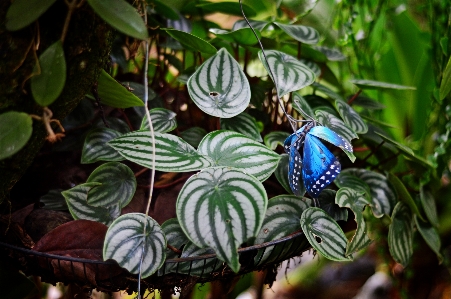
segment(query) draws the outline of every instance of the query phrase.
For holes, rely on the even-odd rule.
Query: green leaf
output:
[[[30,138],[32,134],[32,119],[27,113],[12,111],[0,114],[0,160],[7,158],[13,155],[23,148]]]
[[[197,152],[194,148],[182,139],[176,136],[168,134],[155,132],[155,169],[160,171],[169,172],[186,172],[199,170],[210,166],[214,163],[210,158]],[[136,131],[121,136],[111,140],[108,144],[116,150],[125,158],[130,161],[134,162],[145,167],[152,168],[152,139],[148,131]]]
[[[110,162],[101,165],[94,170],[87,179],[87,183],[92,183],[96,182],[102,184],[91,189],[88,193],[87,203],[96,207],[108,207],[116,205],[119,205],[120,209],[124,207],[131,201],[136,190],[137,184],[133,171],[127,166],[121,163],[115,162]]]
[[[154,132],[166,133],[174,130],[177,126],[176,113],[170,110],[163,108],[154,108],[149,111],[153,127]],[[144,115],[141,125],[139,130],[144,130],[149,131],[150,129],[146,115]]]
[[[266,21],[249,20],[250,23],[253,28],[259,30],[259,31],[263,31],[265,27],[270,23]],[[235,22],[232,28],[233,31],[243,28],[248,28],[248,24],[247,23],[244,19],[242,19]]]
[[[442,78],[440,86],[439,97],[440,101],[441,101],[450,93],[451,89],[451,56],[447,64],[442,76]]]
[[[231,130],[242,134],[246,136],[259,142],[263,141],[260,134],[255,118],[244,112],[243,112],[232,118],[221,118],[220,123],[221,129],[226,130]]]
[[[352,101],[353,106],[357,106],[370,110],[382,110],[386,108],[387,107],[383,104],[375,100],[368,97],[363,96],[359,96],[355,98],[353,102]]]
[[[316,110],[315,112],[318,122],[334,131],[338,134],[344,138],[349,142],[353,139],[358,138],[358,135],[351,129],[340,119],[332,114],[326,111],[320,110]]]
[[[336,100],[345,101],[343,97],[331,89],[322,84],[315,82],[311,86],[315,88],[315,90],[323,93],[330,98]]]
[[[259,51],[259,57],[271,78],[276,83],[278,90],[278,96],[281,97],[290,92],[298,90],[313,83],[316,77],[312,70],[295,58],[282,52],[274,50],[266,50],[265,53],[268,60],[269,67],[261,51]],[[272,78],[272,73],[275,78]]]
[[[300,61],[308,67],[314,72],[316,77],[320,77],[320,76],[322,72],[320,67],[314,62],[310,60],[302,59],[301,57]]]
[[[215,28],[211,28],[209,31],[216,35],[218,37],[229,42],[233,42],[239,44],[239,45],[250,46],[256,44],[258,41],[253,32],[251,28],[243,28],[232,31],[229,31],[221,29]],[[259,39],[261,38],[261,33],[257,30],[255,30]]]
[[[329,61],[342,61],[346,60],[346,58],[339,50],[322,46],[313,46],[313,50],[314,49],[322,53],[326,56]]]
[[[221,48],[216,54],[204,62],[188,80],[187,85],[190,96],[194,102],[201,110],[210,115],[223,118],[230,118],[239,114],[245,110],[249,104],[250,100],[250,88],[249,83],[245,75],[240,66],[228,52],[225,48]]]
[[[280,28],[286,33],[294,39],[302,43],[309,44],[317,44],[319,40],[319,34],[317,30],[311,27],[300,25],[290,25],[284,24],[277,22],[272,22]]]
[[[215,267],[218,265],[218,261],[216,257],[211,258],[195,260],[184,262],[178,262],[178,264],[174,263],[171,272],[180,273],[192,276],[201,276],[213,272]],[[181,255],[180,258],[189,258],[201,256],[209,254],[213,254],[214,256],[214,251],[210,248],[200,248],[193,243],[189,241],[185,246]]]
[[[137,106],[144,106],[143,101],[136,96],[126,88],[119,83],[114,79],[106,72],[103,69],[98,80],[98,94],[102,103],[111,107],[118,108],[127,108]]]
[[[33,22],[37,20],[56,0],[16,0],[11,3],[6,14],[6,19],[5,26],[7,30],[12,31],[19,30],[29,25]]]
[[[371,204],[371,191],[369,185],[350,171],[344,171],[339,174],[334,182],[339,188],[348,188],[352,189],[357,192],[364,194],[361,196],[365,196],[366,200],[365,204]]]
[[[125,159],[114,149],[110,147],[107,143],[111,140],[122,135],[121,133],[111,129],[104,127],[91,129],[86,136],[83,146],[81,160],[81,164],[86,164],[93,163],[99,161],[121,161]]]
[[[109,116],[105,118],[105,119],[109,127],[109,128],[122,134],[125,134],[130,132],[130,128],[127,123],[119,118],[111,116]],[[93,127],[96,128],[105,128],[105,124],[103,120],[104,119],[98,119],[97,121],[93,123]]]
[[[204,129],[199,127],[192,127],[180,133],[180,137],[182,138],[192,146],[197,148],[199,144],[203,138],[207,133],[208,132]]]
[[[413,253],[413,221],[411,212],[408,206],[402,202],[398,202],[394,209],[392,216],[392,221],[389,227],[388,238],[389,251],[394,260],[406,267]]]
[[[292,95],[293,108],[305,118],[310,118],[315,119],[315,113],[305,99],[305,98],[296,92],[295,91]]]
[[[210,133],[206,135],[199,145],[198,150],[200,154],[211,158],[214,166],[225,166],[234,167],[240,169],[262,181],[266,180],[276,168],[280,158],[280,156],[263,145],[239,133],[231,131],[226,131],[218,130]]]
[[[368,204],[367,198],[364,196],[365,194],[359,191],[350,188],[344,187],[339,189],[336,195],[336,203],[341,207],[345,207],[350,208],[353,212],[355,216],[355,220],[357,227],[355,232],[351,240],[347,245],[346,254],[347,256],[364,248],[368,246],[372,241],[366,234],[366,227],[363,215],[363,210],[364,206]]]
[[[280,145],[283,146],[284,144],[285,139],[290,136],[290,134],[286,132],[282,131],[273,131],[269,133],[264,137],[264,142],[266,146],[272,150],[275,150],[279,144]]]
[[[277,167],[274,173],[276,177],[276,178],[281,185],[289,194],[293,194],[293,193],[289,184],[288,176],[289,164],[289,156],[284,153],[280,155],[280,159]],[[302,180],[299,180],[300,186],[299,185],[300,194],[305,194],[305,188]]]
[[[416,226],[421,235],[428,245],[434,252],[437,256],[439,263],[443,263],[443,257],[441,253],[440,252],[441,244],[441,240],[436,228],[429,224],[430,223],[421,222],[415,214],[414,218]]]
[[[75,220],[80,219],[92,220],[108,225],[116,218],[120,215],[120,209],[118,205],[107,208],[101,207],[93,207],[87,203],[88,193],[91,189],[101,185],[101,183],[93,182],[82,184],[76,186],[71,189],[61,192],[65,199],[70,212],[72,216]]]
[[[144,101],[145,97],[145,88],[143,84],[138,83],[134,82],[125,81],[121,83],[128,88],[134,95],[143,101]],[[148,94],[147,92],[148,97],[148,101],[150,101],[156,98],[157,94],[150,88],[148,88]],[[135,98],[134,101],[136,101],[137,102]],[[143,106],[145,105],[141,105],[139,106]]]
[[[434,227],[438,227],[439,225],[435,200],[433,196],[429,191],[425,190],[424,186],[421,186],[420,191],[420,201],[426,216],[426,217],[429,221]]]
[[[417,87],[407,86],[401,85],[384,82],[370,80],[360,79],[354,79],[349,81],[354,84],[361,89],[368,90],[373,89],[380,90],[386,89],[405,90],[415,90],[416,88]]]
[[[178,14],[172,7],[165,3],[161,1],[155,0],[151,0],[150,3],[151,7],[148,6],[148,9],[152,8],[154,10],[155,14],[160,15],[168,19],[175,20],[179,20],[180,18]]]
[[[351,257],[345,257],[346,251],[347,241],[346,237],[341,228],[333,218],[326,214],[326,212],[319,208],[311,207],[303,211],[300,222],[302,229],[311,246],[325,257],[331,260],[338,261],[347,261],[351,260]]]
[[[255,178],[239,170],[228,167],[214,167],[205,169],[189,178],[178,195],[176,206],[177,217],[183,230],[193,243],[202,248],[211,247],[216,253],[219,259],[226,262],[234,272],[238,272],[239,268],[238,254],[237,250],[240,245],[258,234],[263,220],[267,205],[267,196],[263,185]]]
[[[114,28],[127,35],[142,40],[148,40],[148,33],[146,25],[141,17],[133,6],[123,0],[87,0],[88,3],[95,12],[105,21]]]
[[[177,218],[172,218],[162,223],[161,227],[166,237],[167,243],[169,245],[180,250],[182,249],[183,245],[188,244],[189,240],[184,233],[181,227]],[[175,258],[179,255],[167,247],[166,252],[167,259]]]
[[[410,207],[413,213],[417,215],[422,221],[426,221],[425,219],[418,208],[415,202],[400,179],[391,173],[388,174],[388,179],[395,189],[401,201],[402,201]]]
[[[334,190],[329,189],[325,189],[320,193],[318,197],[319,205],[321,208],[323,210],[332,218],[337,221],[347,221],[348,217],[348,210],[345,208],[340,208],[340,206],[336,204],[336,191]]]
[[[40,198],[40,203],[42,203],[45,205],[41,208],[52,210],[68,210],[68,208],[64,197],[61,193],[62,189],[52,189],[46,194],[41,197]]]
[[[339,100],[336,100],[335,104],[340,115],[343,119],[344,121],[355,133],[360,134],[365,134],[368,130],[368,128],[366,124],[360,116],[353,108],[343,101]]]
[[[197,51],[208,54],[216,54],[217,50],[215,47],[208,42],[196,36],[186,32],[174,29],[166,28],[160,28],[165,31],[172,37],[182,44],[186,49],[197,52]]]
[[[34,70],[36,73],[40,71],[38,75],[31,77],[31,89],[33,97],[38,104],[45,107],[53,103],[61,93],[64,87],[66,79],[66,65],[62,43],[59,39],[58,41],[53,44],[42,53],[39,58],[39,66],[36,66]]]
[[[203,13],[208,14],[217,12],[227,14],[227,15],[242,16],[240,5],[238,2],[231,2],[225,1],[214,3],[216,2],[208,2],[206,1],[203,3],[196,4],[197,7],[201,9]],[[246,16],[250,18],[254,17],[257,13],[251,7],[243,3],[243,9]]]
[[[133,274],[138,274],[142,262],[141,270],[142,278],[148,277],[157,271],[164,263],[166,256],[165,252],[167,244],[163,231],[156,221],[147,215],[139,213],[130,213],[121,216],[114,221],[108,229],[105,238],[103,252],[103,256],[104,260],[112,259],[118,262],[120,266],[126,269]]]

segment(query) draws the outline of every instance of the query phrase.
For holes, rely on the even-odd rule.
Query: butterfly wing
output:
[[[302,127],[285,139],[284,144],[284,149],[287,154],[290,154],[290,150],[294,144],[298,151],[304,140],[304,136],[303,132],[307,125],[306,125]]]
[[[305,187],[308,194],[315,198],[317,198],[321,191],[331,183],[341,171],[341,165],[334,155],[330,152],[320,139],[315,136],[308,133],[305,138],[304,144],[302,174]],[[315,126],[312,130],[316,128]]]
[[[353,151],[352,145],[341,136],[336,133],[332,130],[326,127],[322,126],[315,126],[307,133],[314,136],[315,136],[324,140],[338,147],[347,152],[348,152],[352,153]]]
[[[293,144],[290,148],[289,159],[289,165],[288,178],[290,187],[294,195],[298,196],[302,196],[305,192],[303,183],[301,179],[302,163],[302,159],[298,149],[295,144],[301,141],[293,139]]]

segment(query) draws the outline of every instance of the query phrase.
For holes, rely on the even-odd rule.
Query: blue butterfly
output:
[[[322,142],[322,139],[344,150],[352,160],[353,154],[352,145],[342,137],[327,127],[315,125],[317,124],[313,121],[308,123],[287,138],[284,143],[284,148],[289,156],[289,168],[288,177],[290,186],[294,194],[301,197],[305,191],[313,198],[317,198],[321,191],[334,181],[341,170],[341,165],[337,159]],[[302,180],[300,179],[302,171]]]

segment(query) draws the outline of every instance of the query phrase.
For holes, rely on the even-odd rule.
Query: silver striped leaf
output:
[[[192,146],[196,148],[197,148],[199,144],[204,137],[207,133],[208,132],[204,129],[199,127],[192,127],[180,133],[181,138],[183,139],[187,142]]]
[[[177,127],[176,113],[170,110],[163,108],[154,108],[149,111],[154,131],[156,132],[165,133],[172,131]],[[139,130],[149,131],[150,127],[146,116],[145,114],[142,120],[141,125]]]
[[[343,174],[345,175],[350,174],[355,176],[360,179],[368,185],[370,189],[371,201],[371,206],[374,216],[378,218],[383,217],[383,215],[390,215],[397,201],[397,195],[395,190],[384,175],[369,170],[363,169],[353,168],[343,169],[340,175]]]
[[[438,227],[439,225],[435,200],[433,196],[429,191],[425,190],[425,186],[421,186],[420,191],[420,201],[426,216],[429,221],[434,227]]]
[[[42,203],[45,205],[41,208],[52,210],[68,210],[68,206],[67,205],[64,196],[60,193],[64,190],[60,189],[50,189],[48,193],[40,197],[40,203]]]
[[[263,145],[239,133],[231,131],[227,131],[217,130],[206,135],[199,145],[198,150],[199,154],[210,157],[215,166],[223,166],[234,167],[240,169],[262,181],[266,180],[275,170],[279,162],[280,156]]]
[[[184,232],[194,244],[201,248],[210,247],[215,251],[219,259],[227,263],[235,273],[240,269],[239,258],[237,250],[240,245],[258,234],[267,208],[267,195],[262,183],[255,178],[237,169],[229,167],[212,167],[203,170],[189,178],[184,185],[178,196],[176,207],[177,218]]]
[[[334,91],[322,84],[316,82],[312,84],[312,88],[313,86],[317,92],[318,91],[324,94],[330,98],[335,100],[339,100],[344,101],[346,100],[340,95]]]
[[[275,150],[279,144],[280,145],[283,146],[285,140],[290,134],[286,132],[282,131],[273,131],[264,136],[264,144],[269,148],[272,150]]]
[[[330,128],[332,130],[344,138],[349,142],[353,139],[358,138],[358,135],[343,122],[342,120],[330,113],[322,110],[316,110],[315,113],[316,116],[318,121],[323,125]]]
[[[342,172],[339,174],[334,182],[339,188],[345,188],[347,187],[359,192],[361,192],[366,199],[366,204],[370,205],[371,203],[371,191],[369,186],[361,179],[355,175],[348,171],[349,172]]]
[[[236,116],[231,118],[221,118],[220,123],[221,129],[234,131],[242,134],[250,138],[259,142],[263,141],[260,134],[255,118],[248,114],[244,112]]]
[[[121,161],[125,159],[114,149],[107,145],[108,142],[113,139],[122,135],[121,133],[111,129],[104,127],[100,128],[96,128],[88,132],[86,136],[82,150],[81,163],[86,164],[93,163],[99,161]]]
[[[391,224],[389,225],[388,240],[389,249],[390,253],[394,260],[401,264],[405,267],[407,266],[413,253],[413,220],[412,213],[408,206],[402,202],[398,202],[395,207],[393,211]]]
[[[268,73],[277,86],[278,92],[278,96],[281,97],[290,92],[299,90],[313,83],[316,77],[313,71],[297,59],[294,57],[279,51],[273,50],[266,50],[265,52],[268,63],[267,62],[261,51],[259,51],[259,56],[260,60],[266,69]],[[272,78],[272,73],[275,78]]]
[[[294,92],[292,98],[293,104],[293,108],[305,118],[307,119],[312,118],[312,119],[316,119],[315,114],[313,110],[307,102],[301,95],[296,92]]]
[[[256,244],[261,244],[267,242],[276,240],[301,230],[300,219],[303,211],[312,205],[311,199],[298,197],[293,195],[281,195],[270,199],[268,202],[268,206],[261,229],[255,241]],[[271,246],[266,248],[264,252],[260,250],[254,260],[260,264],[267,263],[279,258],[283,259],[283,254],[280,249],[274,246]],[[285,250],[291,247],[289,246],[285,246]]]
[[[270,22],[265,21],[249,20],[249,21],[251,25],[254,29],[258,29],[259,31],[263,31],[265,28],[269,23]],[[243,19],[242,19],[235,22],[232,28],[233,31],[243,28],[249,28],[247,22]]]
[[[177,219],[178,218],[171,218],[164,222],[161,226],[162,229],[167,241],[167,244],[181,251],[184,245],[188,244],[189,240],[184,233]],[[167,263],[158,270],[158,275],[161,276],[166,274],[170,272],[175,265],[176,267],[176,263]],[[179,254],[168,248],[166,248],[166,260],[170,259],[179,258],[180,254]]]
[[[96,207],[92,206],[87,203],[88,193],[91,189],[101,185],[101,183],[93,182],[81,184],[74,187],[61,193],[64,197],[66,201],[69,211],[75,220],[79,219],[83,219],[95,221],[108,225],[116,218],[120,215],[120,210],[118,205],[107,208],[101,207]]]
[[[155,132],[155,169],[160,171],[169,172],[186,172],[199,170],[210,166],[214,163],[210,158],[199,153],[190,145],[182,139],[176,136],[168,134]],[[110,141],[109,145],[118,151],[122,156],[128,160],[136,163],[145,167],[152,168],[152,140],[149,131],[136,131],[121,136]]]
[[[352,259],[351,257],[346,257],[346,251],[347,241],[346,237],[338,223],[323,210],[315,207],[311,207],[303,211],[300,222],[302,229],[311,246],[325,257],[331,260],[338,261],[348,261]]]
[[[439,263],[442,263],[443,259],[443,257],[441,253],[440,254],[441,244],[441,240],[438,232],[437,229],[430,224],[422,221],[418,219],[418,218],[415,214],[414,216],[415,224],[420,234],[428,245],[434,252],[437,256]]]
[[[322,53],[326,56],[329,61],[342,61],[346,60],[346,58],[339,50],[322,46],[313,46],[311,47]]]
[[[309,44],[317,44],[319,40],[319,34],[317,30],[311,27],[300,25],[290,25],[284,24],[277,22],[272,22],[276,25],[286,33],[294,39],[302,43]]]
[[[386,89],[405,90],[414,90],[417,88],[413,86],[408,86],[396,84],[385,82],[371,80],[359,79],[353,79],[348,81],[354,84],[358,87],[358,88],[363,90],[376,89],[380,90],[381,89]]]
[[[335,104],[338,111],[340,115],[343,119],[344,121],[355,133],[360,134],[365,134],[368,130],[368,128],[366,124],[357,112],[350,106],[345,102],[340,100],[336,100]]]
[[[277,167],[274,173],[276,177],[276,178],[281,185],[289,194],[293,194],[293,193],[289,184],[288,172],[289,170],[289,155],[284,153],[280,155],[280,159]],[[299,185],[300,194],[305,194],[305,187],[303,183],[303,180],[299,180],[300,187]]]
[[[113,259],[122,267],[126,269],[133,274],[139,274],[141,259],[142,263],[141,268],[142,278],[148,277],[157,271],[164,263],[166,256],[165,252],[167,244],[165,236],[161,228],[155,220],[145,214],[139,213],[130,213],[121,216],[114,221],[108,229],[105,238],[103,250],[103,256],[104,260]]]
[[[117,162],[110,162],[101,165],[94,170],[87,179],[87,183],[96,182],[102,184],[92,189],[88,192],[87,201],[89,205],[97,207],[108,207],[118,205],[121,209],[127,205],[132,199],[136,190],[137,184],[133,171],[127,165]]]
[[[353,212],[355,217],[355,221],[357,225],[356,230],[350,242],[348,243],[346,251],[346,256],[350,255],[359,250],[363,249],[369,245],[373,241],[367,236],[366,231],[367,231],[366,226],[363,215],[363,210],[364,206],[368,204],[368,202],[363,192],[357,191],[350,188],[345,187],[339,189],[336,195],[336,203],[341,207],[345,207],[350,208]]]
[[[314,62],[310,60],[306,60],[301,58],[300,61],[308,67],[315,73],[316,77],[319,77],[321,74],[321,70],[319,66]]]
[[[171,272],[176,272],[192,276],[200,276],[211,273],[213,271],[215,266],[219,264],[216,257],[212,257],[206,259],[196,260],[184,262],[179,262],[177,266],[174,265]],[[200,248],[193,243],[192,242],[188,242],[183,249],[182,253],[181,258],[186,258],[199,256],[216,253],[210,248]]]
[[[326,189],[319,194],[318,199],[319,205],[321,208],[323,210],[332,218],[337,221],[347,221],[348,217],[348,211],[346,208],[342,208],[337,204],[336,203],[336,190]]]
[[[238,62],[231,56],[225,48],[221,48],[216,54],[205,61],[188,80],[187,85],[189,94],[194,103],[203,111],[210,115],[222,118],[230,118],[239,114],[245,110],[249,104],[251,95],[250,92],[250,86],[248,81]]]

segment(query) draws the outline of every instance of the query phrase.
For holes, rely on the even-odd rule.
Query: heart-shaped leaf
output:
[[[336,203],[336,192],[335,190],[325,189],[320,193],[318,197],[319,205],[326,213],[336,221],[347,221],[348,217],[348,211],[346,208],[342,208],[337,204]]]
[[[366,199],[367,197],[366,204],[371,204],[371,192],[370,188],[367,183],[366,183],[361,179],[349,171],[344,171],[339,174],[334,182],[340,188],[346,188],[346,187],[354,190],[354,191],[362,193],[362,194]]]
[[[198,150],[200,154],[211,158],[214,166],[228,166],[241,169],[247,173],[254,176],[261,181],[266,180],[276,168],[280,158],[280,156],[263,145],[239,133],[231,131],[226,131],[219,130],[210,133],[206,135],[199,145]]]
[[[203,259],[184,262],[179,262],[177,266],[172,268],[172,272],[176,272],[192,276],[201,276],[213,272],[216,265],[219,264],[216,256],[211,258]],[[200,248],[193,243],[189,241],[185,246],[181,255],[181,258],[187,258],[199,256],[216,253],[210,248]]]
[[[368,128],[366,124],[357,112],[350,106],[343,101],[337,100],[336,100],[335,104],[340,115],[343,119],[346,124],[356,133],[361,134],[365,134],[368,130]]]
[[[12,31],[19,30],[27,26],[39,18],[56,0],[16,0],[11,3],[6,14],[6,20],[5,25],[7,30]]]
[[[221,118],[220,123],[221,129],[234,131],[242,134],[246,136],[259,142],[263,141],[260,134],[255,118],[244,112],[238,115],[231,118]]]
[[[88,204],[97,207],[108,207],[118,205],[121,209],[127,205],[132,199],[136,189],[137,183],[133,171],[127,166],[121,163],[115,162],[108,162],[96,168],[87,179],[87,183],[96,182],[102,184],[91,189],[88,193]]]
[[[96,128],[88,132],[86,136],[82,151],[81,162],[82,164],[86,164],[93,163],[99,161],[121,161],[125,159],[114,149],[110,147],[107,143],[111,140],[122,135],[121,133],[112,129],[104,127],[99,127],[101,128]]]
[[[280,145],[283,146],[285,140],[290,134],[286,132],[282,131],[273,131],[269,133],[264,137],[264,142],[266,146],[272,150],[275,150],[279,144]]]
[[[192,127],[180,133],[180,137],[182,138],[192,146],[197,148],[202,139],[204,138],[207,133],[208,132],[204,129],[199,127]]]
[[[285,153],[280,155],[280,159],[277,167],[274,173],[278,181],[282,186],[289,194],[293,193],[289,184],[288,176],[289,166],[289,156]],[[299,190],[299,194],[305,194],[305,188],[302,180],[299,180],[299,185],[300,183]]]
[[[258,41],[255,36],[251,28],[243,28],[232,31],[229,31],[217,28],[213,28],[209,30],[211,32],[220,38],[230,42],[234,42],[240,45],[250,46],[256,44]],[[259,31],[254,29],[259,39],[260,37],[261,39],[261,35]]]
[[[320,76],[322,72],[320,67],[314,62],[310,60],[300,59],[300,61],[308,67],[315,73],[316,77],[318,77]]]
[[[202,248],[211,247],[216,253],[219,259],[225,261],[234,272],[238,272],[240,265],[239,265],[237,248],[242,244],[258,234],[263,220],[267,205],[267,195],[262,183],[255,178],[237,169],[226,167],[214,167],[205,169],[189,178],[178,195],[176,207],[177,216],[183,230],[193,243]]]
[[[356,191],[350,188],[345,187],[339,189],[336,195],[336,203],[341,207],[345,207],[350,208],[353,212],[355,216],[355,221],[357,224],[357,228],[351,240],[347,245],[346,254],[347,256],[368,246],[372,242],[370,238],[366,235],[366,227],[365,222],[363,216],[363,209],[365,205],[369,204],[366,198],[362,192]]]
[[[108,208],[100,207],[93,207],[87,203],[88,193],[91,189],[97,187],[101,185],[101,183],[93,182],[82,184],[76,186],[71,189],[62,192],[62,194],[66,200],[67,205],[72,216],[75,220],[80,219],[90,220],[99,222],[108,225],[116,218],[120,215],[120,209],[118,205],[113,206]]]
[[[330,128],[332,130],[344,138],[349,142],[353,139],[358,138],[358,135],[343,122],[342,120],[330,113],[322,110],[317,110],[316,109],[315,114],[319,122],[323,125]]]
[[[309,119],[310,118],[315,119],[315,113],[305,99],[301,95],[296,92],[294,92],[292,98],[293,104],[293,108],[298,112],[305,118]]]
[[[249,20],[249,22],[253,28],[259,30],[259,31],[263,31],[264,29],[269,23],[266,21]],[[248,28],[248,24],[247,23],[244,19],[241,19],[237,21],[233,24],[232,30],[235,30],[233,31],[243,28]]]
[[[297,59],[280,51],[272,50],[266,50],[265,53],[268,63],[266,61],[265,57],[261,51],[259,51],[259,57],[261,61],[278,88],[278,96],[281,97],[290,92],[298,90],[313,83],[316,77],[312,70],[310,69]],[[276,78],[272,78],[273,75]]]
[[[319,34],[317,30],[311,27],[300,25],[290,25],[284,24],[277,22],[272,22],[280,28],[286,33],[294,39],[300,42],[307,44],[317,44],[319,40]]]
[[[181,227],[177,218],[172,218],[162,223],[161,227],[166,237],[167,244],[175,248],[180,250],[183,246],[189,242],[189,240],[184,233]],[[178,257],[178,255],[173,251],[169,249],[166,249],[166,255],[168,259]]]
[[[311,207],[303,211],[300,222],[302,229],[311,246],[325,257],[331,260],[338,261],[348,261],[352,259],[346,256],[347,239],[341,228],[334,219],[329,216],[324,210],[315,207]]]
[[[407,266],[413,253],[413,220],[412,214],[408,206],[402,202],[398,202],[393,211],[392,217],[392,221],[389,227],[388,238],[389,251],[394,260],[400,263],[405,267]]]
[[[92,9],[105,21],[114,28],[127,35],[142,40],[146,40],[148,37],[148,33],[146,25],[141,17],[133,6],[123,0],[87,0]]]
[[[342,61],[346,60],[346,58],[339,50],[322,46],[312,46],[313,48],[314,49],[322,53],[326,56],[329,61]]]
[[[417,88],[416,87],[400,85],[396,84],[371,80],[359,79],[354,79],[349,81],[354,84],[361,89],[367,90],[372,89],[387,89],[406,90],[414,90]]]
[[[27,113],[12,111],[0,114],[0,160],[7,158],[13,155],[23,148],[28,141],[32,134],[32,119]]]
[[[239,114],[245,110],[249,104],[250,100],[250,88],[249,83],[241,67],[227,51],[224,47],[213,56],[205,61],[188,80],[187,85],[190,96],[195,104],[203,111],[210,115],[223,118],[230,118]]]
[[[441,253],[440,254],[441,242],[440,237],[437,231],[437,229],[428,223],[422,222],[415,214],[414,218],[416,226],[421,235],[428,245],[436,254],[438,259],[440,263],[443,261],[443,257]]]
[[[166,133],[174,130],[177,126],[176,113],[170,110],[163,108],[154,108],[149,111],[151,118],[152,123],[154,132]],[[146,115],[144,115],[140,128],[140,130],[145,130],[149,131],[150,129]]]
[[[426,216],[429,221],[434,227],[438,227],[439,225],[435,200],[433,196],[429,191],[425,190],[425,186],[421,186],[420,191],[420,201]]]
[[[137,106],[145,106],[142,100],[136,96],[125,87],[119,83],[114,79],[106,72],[102,69],[101,73],[98,80],[98,95],[100,98],[101,103],[116,108],[127,108]]]
[[[141,271],[143,279],[156,272],[164,263],[166,256],[165,250],[167,245],[163,231],[156,221],[147,215],[139,213],[130,213],[121,216],[114,221],[109,228],[106,234],[103,251],[104,260],[111,259],[116,260],[120,266],[126,269],[133,274],[138,274],[142,261]]]
[[[210,166],[214,163],[210,158],[200,154],[190,145],[182,139],[173,135],[155,132],[155,169],[160,171],[171,172],[187,172],[202,169]],[[148,131],[136,131],[121,136],[110,141],[108,144],[118,151],[124,157],[128,160],[152,169],[152,139]]]
[[[66,79],[66,65],[63,46],[61,41],[59,40],[53,44],[42,53],[39,58],[39,66],[35,66],[35,72],[40,74],[31,77],[31,89],[33,97],[38,104],[45,107],[53,103],[61,93],[64,87]]]
[[[182,44],[186,49],[197,52],[197,51],[208,54],[216,54],[217,50],[215,47],[208,42],[196,36],[186,32],[174,29],[162,28],[162,30],[166,31],[170,36]]]

